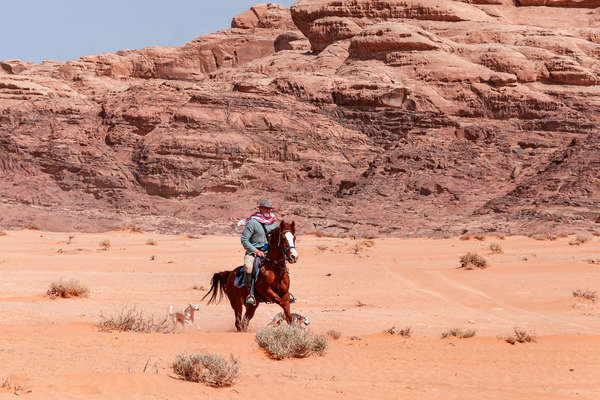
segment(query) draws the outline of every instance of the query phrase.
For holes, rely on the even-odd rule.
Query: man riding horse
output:
[[[270,200],[260,200],[258,207],[259,211],[254,214],[247,219],[239,222],[247,224],[241,236],[241,242],[246,252],[244,258],[244,264],[246,283],[249,289],[249,293],[246,299],[246,304],[254,306],[256,302],[254,293],[255,275],[253,270],[256,257],[263,259],[268,248],[268,233],[277,227],[276,216],[272,212],[273,208]]]

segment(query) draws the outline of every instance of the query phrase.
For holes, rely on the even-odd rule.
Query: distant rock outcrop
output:
[[[471,0],[299,0],[290,9],[274,4],[260,4],[233,18],[230,29],[200,37],[180,47],[150,48],[87,56],[67,63],[47,62],[38,65],[15,60],[0,62],[0,227],[36,226],[58,230],[96,230],[132,226],[169,232],[183,231],[232,232],[233,222],[249,213],[259,198],[268,197],[277,205],[278,213],[295,219],[303,232],[319,231],[328,234],[445,235],[473,230],[512,232],[570,228],[600,229],[599,144],[597,130],[600,114],[600,0]]]

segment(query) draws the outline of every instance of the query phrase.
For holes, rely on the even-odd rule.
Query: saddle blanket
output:
[[[237,288],[241,288],[246,286],[245,277],[245,270],[243,265],[235,270],[235,275],[234,284]],[[255,282],[257,281],[260,271],[260,267],[262,263],[262,259],[260,257],[256,257],[254,263],[254,267],[253,269]]]

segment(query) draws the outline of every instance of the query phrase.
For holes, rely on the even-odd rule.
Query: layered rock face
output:
[[[202,37],[181,47],[132,50],[86,57],[67,63],[45,62],[38,65],[13,60],[0,63],[0,225],[8,228],[32,225],[47,229],[99,230],[131,226],[168,232],[199,231],[211,233],[232,232],[233,222],[249,213],[259,198],[268,197],[278,206],[278,214],[297,220],[303,232],[320,231],[333,234],[439,235],[478,232],[527,233],[540,230],[600,229],[600,161],[598,127],[600,103],[600,3],[592,0],[534,1],[483,0],[471,1],[395,0],[300,0],[289,9],[273,4],[260,4],[233,19],[231,29]]]

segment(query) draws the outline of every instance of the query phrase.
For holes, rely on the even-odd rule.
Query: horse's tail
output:
[[[203,300],[210,295],[211,296],[207,303],[208,304],[212,303],[217,304],[221,301],[225,290],[225,286],[230,273],[230,271],[222,271],[214,274],[211,280],[211,288],[202,299]]]

